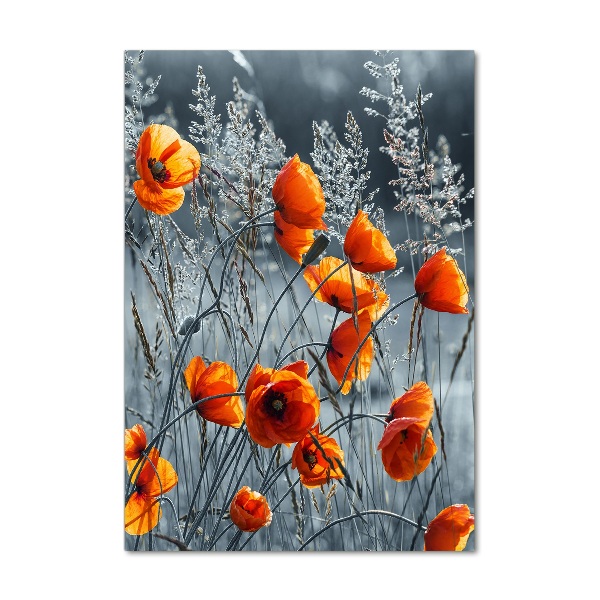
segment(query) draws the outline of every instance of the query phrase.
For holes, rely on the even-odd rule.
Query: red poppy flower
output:
[[[276,210],[274,213],[275,233],[275,239],[283,250],[294,260],[301,265],[302,261],[302,255],[305,254],[314,242],[314,233],[312,229],[301,229],[284,221],[280,212]]]
[[[272,519],[272,513],[265,497],[257,492],[251,490],[248,486],[243,486],[236,494],[230,506],[230,517],[233,523],[241,530],[247,532],[253,532],[265,526],[270,526]]]
[[[303,275],[312,293],[324,280],[325,282],[315,295],[315,299],[327,303],[344,312],[352,313],[354,309],[354,297],[352,283],[353,279],[356,298],[357,310],[368,309],[372,320],[376,320],[382,313],[389,300],[388,296],[381,290],[376,282],[368,278],[348,265],[344,266],[327,279],[330,274],[344,262],[340,258],[328,256],[322,259],[318,266],[307,266]]]
[[[395,268],[398,261],[394,251],[386,237],[380,230],[373,226],[365,212],[359,210],[347,231],[344,243],[344,252],[355,269],[364,273],[373,273]]]
[[[343,479],[344,475],[339,465],[344,465],[344,454],[335,439],[319,433],[318,423],[295,447],[292,456],[292,469],[298,469],[301,483],[308,488],[318,487],[327,483],[332,479]],[[315,443],[313,436],[317,439],[319,446]]]
[[[314,424],[320,413],[320,403],[313,387],[306,379],[308,366],[303,360],[278,370],[272,369],[263,369],[261,365],[256,365],[248,380],[245,396],[247,401],[246,414],[246,423],[249,435],[258,444],[266,448],[282,443],[289,445],[302,439]]]
[[[153,448],[149,454],[150,460],[144,459],[136,471],[131,476],[135,484],[135,488],[125,507],[125,531],[132,535],[142,535],[156,527],[162,515],[159,498],[170,490],[177,484],[178,478],[176,473],[169,461],[160,457],[157,449]],[[134,465],[133,461],[128,461],[128,470],[132,469]],[[139,471],[139,475],[136,482],[136,476]]]
[[[470,512],[468,505],[464,504],[455,504],[444,509],[430,522],[424,535],[424,550],[429,551],[461,551],[465,548],[470,534],[474,529],[474,516]]]
[[[469,312],[466,307],[469,289],[464,275],[458,267],[455,259],[445,253],[447,249],[443,248],[427,260],[420,269],[415,279],[415,290],[419,296],[420,303],[427,308],[440,312],[447,312],[456,314]]]
[[[367,310],[363,310],[357,316],[359,332],[356,331],[353,319],[348,319],[339,325],[332,333],[326,357],[329,369],[334,378],[341,384],[346,369],[359,345],[368,334],[372,325],[370,317]],[[373,341],[370,335],[356,357],[352,362],[342,388],[342,394],[346,394],[350,391],[352,379],[366,380],[370,372],[373,355]]]
[[[134,182],[134,190],[138,200],[142,207],[155,213],[163,215],[169,214],[177,210],[182,205],[184,198],[183,186],[191,182],[198,174],[201,164],[199,153],[189,142],[182,140],[178,133],[172,128],[166,125],[152,124],[144,130],[140,138],[136,154],[136,169],[141,179]]]
[[[325,201],[322,189],[318,179],[308,164],[301,162],[297,154],[280,170],[272,190],[272,196],[283,220],[302,229],[315,229],[326,230],[327,227],[321,218],[325,210]]]
[[[382,463],[388,475],[397,481],[407,481],[424,471],[437,451],[437,447],[428,426],[433,414],[433,395],[429,387],[423,382],[419,382],[403,395],[392,402],[387,420],[389,424],[386,427],[378,447],[382,452]]]
[[[147,445],[147,439],[145,431],[142,425],[136,424],[130,429],[125,429],[125,459],[129,461],[137,461],[141,456]]]
[[[206,367],[200,356],[192,358],[184,373],[187,386],[190,391],[192,403],[210,396],[236,392],[238,384],[237,376],[231,367],[227,363],[216,361]],[[239,396],[226,396],[199,403],[197,407],[198,414],[207,420],[222,425],[239,428],[244,420],[244,415],[242,402]]]

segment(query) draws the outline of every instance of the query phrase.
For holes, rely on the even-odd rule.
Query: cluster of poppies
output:
[[[349,394],[353,380],[367,380],[373,358],[372,325],[383,316],[390,300],[371,274],[396,268],[396,255],[386,236],[370,222],[368,214],[359,209],[346,233],[343,248],[344,259],[326,255],[316,266],[305,258],[315,241],[315,231],[328,229],[323,220],[325,201],[322,188],[312,169],[295,155],[279,172],[273,187],[275,239],[281,248],[304,268],[304,279],[317,300],[351,316],[331,331],[326,350],[327,365],[342,394]],[[298,470],[301,483],[310,489],[344,477],[344,454],[335,440],[319,432],[320,401],[308,378],[308,364],[301,360],[276,369],[256,364],[250,373],[242,395],[235,371],[226,363],[218,360],[207,365],[199,355],[190,361],[183,375],[199,416],[220,425],[238,428],[245,422],[250,439],[264,448],[295,444],[292,454],[292,468]],[[181,206],[185,194],[181,188],[199,175],[200,158],[196,150],[167,125],[150,125],[141,136],[136,155],[136,166],[140,179],[133,184],[140,205],[158,214],[169,214]],[[427,468],[437,450],[430,427],[434,406],[433,393],[425,382],[418,382],[391,404],[379,447],[385,472],[396,481],[409,481]],[[134,489],[125,508],[126,532],[140,536],[155,527],[160,518],[160,496],[177,484],[177,475],[169,462],[160,457],[155,447],[146,453],[146,435],[140,424],[126,431],[125,456]],[[415,279],[415,290],[421,304],[432,311],[467,314],[468,289],[464,275],[444,248],[424,262]],[[445,509],[431,522],[425,534],[425,550],[463,549],[475,522],[466,505],[454,505]],[[273,516],[265,497],[245,486],[235,494],[230,506],[230,518],[241,531],[255,531],[270,524]]]
[[[160,498],[177,484],[178,480],[177,474],[169,461],[161,457],[157,448],[153,448],[147,451],[147,438],[143,425],[137,424],[130,429],[125,429],[125,458],[130,479],[133,485],[125,507],[125,531],[132,535],[142,535],[156,527],[162,515],[162,510],[160,504]]]

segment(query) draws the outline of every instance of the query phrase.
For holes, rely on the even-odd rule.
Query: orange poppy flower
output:
[[[281,217],[281,213],[277,209],[274,213],[275,233],[275,239],[282,249],[295,261],[300,264],[302,263],[302,255],[305,254],[314,242],[314,234],[312,229],[301,229],[293,225],[288,223]]]
[[[295,447],[292,456],[292,469],[298,469],[301,483],[308,488],[318,487],[334,479],[343,479],[344,475],[339,466],[338,461],[344,466],[344,454],[335,439],[319,433],[318,423]],[[318,447],[310,433],[316,438],[320,446]]]
[[[142,535],[156,527],[162,515],[159,498],[170,490],[177,484],[178,478],[176,473],[169,461],[160,457],[157,449],[153,448],[149,454],[150,460],[145,459],[141,465],[131,476],[135,484],[135,489],[125,507],[125,531],[132,535]],[[128,471],[134,467],[133,462],[128,460]]]
[[[172,128],[166,125],[152,124],[144,130],[140,138],[136,153],[136,169],[141,179],[134,182],[134,190],[138,200],[142,207],[155,213],[163,215],[169,214],[180,208],[184,199],[184,191],[182,187],[192,181],[198,174],[201,164],[199,153],[189,142],[182,140],[178,133]]]
[[[307,266],[303,275],[312,293],[325,280],[325,282],[315,295],[315,299],[327,303],[344,312],[352,313],[354,308],[354,297],[352,285],[353,280],[356,297],[357,311],[367,308],[372,320],[377,320],[389,302],[388,296],[381,290],[376,282],[367,278],[349,265],[344,266],[327,279],[328,275],[342,264],[342,260],[336,257],[327,256],[322,259],[318,266]]]
[[[468,505],[464,504],[455,504],[444,509],[430,522],[424,535],[424,550],[429,551],[461,551],[465,548],[470,534],[474,529],[474,516],[470,512]]]
[[[327,352],[327,361],[331,374],[340,384],[350,361],[363,339],[368,335],[372,325],[368,310],[363,310],[358,315],[358,325],[359,331],[357,332],[352,318],[348,319],[339,325],[332,333]],[[350,392],[352,379],[366,380],[370,372],[373,355],[373,341],[370,335],[360,350],[357,357],[352,361],[342,388],[342,395]]]
[[[397,481],[407,481],[424,471],[437,451],[437,447],[428,426],[433,414],[433,395],[429,387],[423,382],[419,382],[414,385],[403,395],[393,401],[387,418],[388,424],[385,429],[378,447],[382,452],[382,463],[388,475]]]
[[[130,429],[125,429],[125,459],[128,461],[137,461],[141,456],[147,445],[147,439],[145,431],[142,425],[136,424]]]
[[[421,381],[416,383],[407,391],[401,396],[393,400],[390,409],[387,419],[388,422],[400,418],[416,418],[416,422],[426,427],[429,423],[433,415],[434,407],[434,403],[433,394],[429,386],[425,382]]]
[[[470,312],[466,307],[469,289],[466,283],[466,279],[453,257],[446,255],[446,249],[444,247],[427,260],[420,269],[415,279],[415,290],[419,296],[420,303],[427,308],[440,312],[447,312],[457,314]]]
[[[318,179],[308,164],[301,162],[297,153],[281,170],[277,176],[272,191],[273,198],[283,220],[302,229],[314,229],[327,230],[327,227],[321,218],[325,210],[325,201],[322,189]]]
[[[306,380],[308,366],[303,360],[278,370],[272,369],[263,369],[261,365],[256,365],[249,378],[246,388],[246,423],[249,435],[258,444],[266,448],[270,448],[281,443],[289,445],[302,439],[314,424],[320,413],[320,403],[313,386]]]
[[[260,385],[267,385],[270,381],[272,375],[277,371],[272,368],[265,368],[258,364],[257,363],[251,372],[246,383],[245,393],[246,401],[251,395],[255,388]],[[279,369],[281,371],[290,371],[304,379],[308,379],[308,373],[309,367],[305,360],[300,360],[284,366]]]
[[[272,519],[272,513],[265,497],[258,493],[251,490],[248,486],[244,486],[236,493],[230,506],[230,517],[233,523],[241,530],[247,532],[254,532],[261,528],[270,526]]]
[[[192,403],[207,397],[220,394],[233,393],[237,391],[238,382],[236,374],[227,363],[217,361],[212,363],[207,368],[201,357],[197,356],[191,360],[184,373],[187,386],[190,391]],[[197,405],[197,412],[206,420],[222,425],[239,428],[244,420],[244,415],[242,402],[239,396],[226,396],[202,402]]]
[[[370,222],[367,213],[359,210],[347,231],[344,243],[344,252],[355,269],[364,273],[373,273],[395,268],[397,262],[397,258],[393,249],[385,235]]]

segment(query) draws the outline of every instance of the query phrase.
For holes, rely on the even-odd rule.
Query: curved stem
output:
[[[186,415],[196,410],[197,406],[202,403],[213,399],[234,396],[243,396],[244,392],[229,392],[229,393],[210,396],[201,399],[195,402],[185,409],[159,430],[157,434],[153,437],[147,445],[143,455],[138,460],[135,464],[131,472],[129,480],[129,484],[132,484],[131,475],[135,473],[141,461],[146,459],[146,452],[148,452],[163,434],[175,423]]]
[[[322,361],[329,347],[331,342],[331,338],[334,331],[335,327],[340,311],[338,307],[334,316],[330,332],[328,338],[327,344],[325,345],[326,347],[321,354],[318,361]],[[317,363],[315,363],[308,373],[308,377],[312,374],[317,367]]]
[[[303,550],[306,546],[323,533],[334,526],[353,519],[363,517],[370,514],[388,516],[402,521],[417,528],[419,527],[417,523],[401,515],[387,511],[374,509],[367,510],[340,518],[330,523],[314,534],[299,547],[298,551]],[[421,526],[421,530],[425,531],[426,527]]]
[[[323,346],[327,349],[328,343],[318,342],[307,342],[309,343],[302,344],[294,348],[282,357],[280,362],[283,363],[285,360],[287,358],[299,350],[306,347],[317,346]],[[310,372],[307,374],[309,375],[312,373]]]
[[[216,310],[218,313],[220,300],[223,290],[226,270],[224,266],[221,276],[219,291],[215,300],[210,307],[201,313],[200,311],[202,296],[208,277],[204,277],[201,287],[199,297],[199,302],[195,319],[186,333],[183,341],[177,353],[173,363],[165,405],[161,422],[161,430],[168,418],[175,386],[178,379],[183,365],[180,361],[182,356],[186,352],[197,325],[203,317]],[[271,224],[256,224],[255,221],[265,216],[274,212],[275,208],[263,212],[249,220],[239,229],[226,238],[215,250],[211,258],[207,267],[207,273],[217,255],[217,251],[234,238],[238,238],[246,230],[252,227],[264,226],[266,225],[271,226]],[[232,244],[226,259],[224,265],[228,264],[230,258],[236,244]],[[164,439],[160,439],[159,450],[161,450]]]
[[[317,293],[321,288],[328,280],[331,277],[338,271],[344,267],[349,262],[344,261],[330,273],[323,280],[315,289],[310,296],[302,308],[287,332],[280,344],[280,348],[276,357],[275,362],[275,369],[280,363],[279,356],[284,345],[295,326],[310,303]]]
[[[394,310],[403,304],[417,297],[417,294],[415,293],[394,305],[385,311],[382,316],[373,323],[369,331],[365,336],[350,359],[347,367],[342,377],[342,382],[334,393],[334,394],[338,394],[341,390],[348,374],[357,356],[369,337],[376,329],[379,324]]]
[[[262,333],[255,352],[252,358],[249,362],[248,367],[244,376],[240,382],[240,388],[244,385],[253,367],[254,363],[258,356],[267,331],[267,327],[277,307],[297,277],[301,274],[305,267],[300,267],[284,288],[274,303],[264,323]]]

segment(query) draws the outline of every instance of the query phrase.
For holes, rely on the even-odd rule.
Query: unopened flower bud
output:
[[[305,255],[303,256],[302,265],[303,268],[311,264],[317,260],[319,256],[323,253],[328,246],[330,242],[330,238],[325,234],[321,233],[315,239],[313,243]]]
[[[180,327],[178,331],[179,335],[186,335],[192,326],[196,319],[195,317],[190,315],[185,318]],[[194,328],[193,333],[194,334],[198,332],[200,328],[200,322],[198,322]]]

